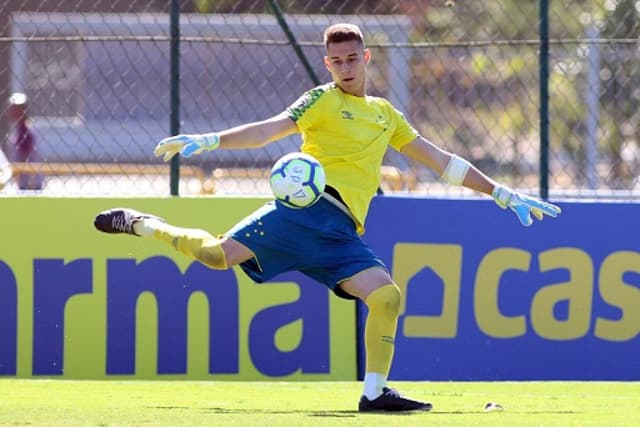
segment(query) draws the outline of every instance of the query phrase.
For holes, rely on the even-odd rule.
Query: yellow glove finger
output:
[[[164,143],[160,142],[162,143],[157,144],[155,148],[154,149],[154,154],[155,156],[159,156],[168,152],[173,151],[179,150],[180,144],[172,143]]]
[[[542,211],[538,209],[533,208],[532,207],[531,212],[538,220],[543,220],[544,216],[544,215]]]
[[[164,154],[163,161],[167,162],[168,161],[175,156],[178,152],[179,151],[169,151]]]

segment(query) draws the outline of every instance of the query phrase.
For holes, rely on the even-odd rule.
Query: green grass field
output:
[[[423,426],[640,426],[640,382],[395,382],[390,384],[409,396],[430,401],[434,406],[433,411],[426,413],[385,415],[360,414],[356,410],[361,384],[354,382],[213,382],[171,381],[94,381],[1,379],[0,384],[0,425],[23,426],[227,426]],[[484,412],[484,405],[489,401],[499,403],[505,409],[501,412]]]

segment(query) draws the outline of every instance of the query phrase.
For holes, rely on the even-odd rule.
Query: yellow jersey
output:
[[[384,155],[389,145],[398,151],[418,137],[418,132],[408,123],[403,114],[394,108],[386,99],[372,96],[357,97],[343,92],[334,82],[316,87],[306,92],[286,110],[289,117],[296,122],[298,129],[302,136],[301,151],[315,157],[324,167],[328,185],[337,190],[357,222],[356,226],[359,234],[364,234],[364,225],[370,203],[380,184],[380,171]]]

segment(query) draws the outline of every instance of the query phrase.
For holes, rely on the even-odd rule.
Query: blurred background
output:
[[[345,21],[360,25],[374,57],[369,67],[369,94],[388,98],[427,139],[472,161],[490,176],[528,193],[550,197],[637,200],[640,196],[640,41],[640,6],[637,0],[471,1],[433,0],[114,0],[5,0],[0,7],[0,97],[5,112],[0,123],[3,151],[12,163],[13,173],[0,194],[59,195],[268,194],[267,177],[271,165],[281,155],[298,149],[300,137],[290,137],[261,150],[220,150],[169,166],[151,155],[157,141],[170,134],[206,132],[265,118],[282,111],[305,91],[331,79],[323,64],[322,31],[330,24]],[[468,196],[464,189],[442,186],[433,173],[390,150],[385,160],[382,187],[385,193],[424,196]],[[20,157],[16,150],[20,130],[10,116],[12,94],[25,93],[32,152]]]

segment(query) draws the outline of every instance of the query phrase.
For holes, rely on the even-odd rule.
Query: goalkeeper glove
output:
[[[530,226],[533,222],[531,215],[532,214],[539,220],[543,219],[544,215],[548,215],[554,217],[561,213],[560,207],[544,201],[518,193],[506,187],[500,185],[496,185],[492,194],[494,200],[503,209],[510,208],[517,216],[521,223],[525,226]]]
[[[162,139],[156,146],[154,150],[154,155],[159,156],[164,155],[163,160],[167,161],[179,153],[184,157],[189,157],[195,154],[199,154],[206,150],[207,151],[215,150],[220,145],[220,136],[216,133],[210,133],[206,134],[186,134],[178,135]]]

